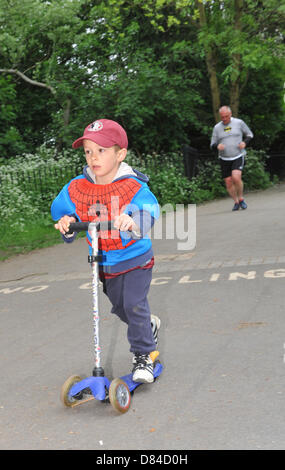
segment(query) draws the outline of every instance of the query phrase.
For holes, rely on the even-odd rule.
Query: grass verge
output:
[[[48,221],[46,219],[42,220],[39,220],[25,225],[18,230],[14,228],[12,230],[1,228],[0,231],[0,262],[12,256],[29,252],[36,249],[52,246],[58,243],[62,243],[61,237],[58,231],[54,229],[53,222],[52,220]]]

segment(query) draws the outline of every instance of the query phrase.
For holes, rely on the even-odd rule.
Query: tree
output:
[[[96,110],[104,99],[104,113],[118,120],[128,129],[130,136],[130,145],[139,152],[153,151],[157,152],[181,148],[182,144],[189,140],[188,131],[189,123],[198,130],[201,126],[197,117],[197,109],[202,102],[199,91],[200,73],[193,61],[183,39],[184,33],[178,25],[167,32],[158,30],[151,17],[146,15],[145,4],[141,2],[111,1],[96,5],[89,14],[90,29],[94,31],[94,25],[100,24],[100,34],[108,44],[105,48],[106,54],[103,61],[103,50],[100,63],[96,67],[98,96],[87,96],[92,109]],[[77,51],[81,56],[82,42]],[[93,34],[91,41],[98,41]],[[167,8],[170,15],[172,6]],[[100,17],[105,19],[99,23]]]
[[[216,121],[219,121],[218,109],[221,103],[219,83],[223,83],[229,87],[228,100],[233,112],[237,116],[239,112],[241,94],[248,81],[251,71],[260,71],[265,68],[272,67],[284,67],[284,50],[283,32],[285,7],[277,0],[241,0],[209,1],[195,0],[198,13],[200,29],[199,41],[205,51],[212,96],[213,111]]]
[[[284,36],[285,2],[278,0],[182,0],[178,1],[170,0],[145,0],[144,5],[145,15],[152,16],[152,22],[160,31],[165,31],[165,18],[163,13],[167,5],[175,8],[167,18],[167,28],[178,25],[182,26],[188,23],[196,26],[198,43],[200,48],[200,57],[205,60],[208,74],[211,93],[213,113],[215,120],[219,120],[219,109],[222,98],[226,97],[235,115],[238,115],[241,95],[252,71],[260,70],[270,67],[284,67]],[[230,90],[227,94],[221,93],[221,88],[226,87]]]
[[[0,76],[0,110],[1,108],[0,117],[0,126],[1,130],[0,139],[0,157],[6,154],[6,152],[16,153],[21,151],[25,146],[16,125],[17,111],[18,104],[17,104],[15,87],[9,78]]]
[[[0,94],[10,95],[12,105],[4,126],[0,130],[1,149],[9,156],[9,146],[4,144],[10,126],[15,146],[30,150],[44,142],[57,147],[69,146],[80,130],[95,118],[102,117],[116,119],[127,128],[131,147],[139,153],[177,150],[183,143],[208,147],[209,134],[214,120],[219,120],[218,111],[221,104],[230,104],[236,116],[241,112],[250,121],[266,122],[272,112],[279,117],[262,135],[267,144],[277,135],[283,124],[284,110],[281,106],[283,94],[278,81],[284,70],[283,56],[284,52],[283,35],[284,1],[268,0],[129,0],[0,0],[0,51],[1,69]],[[261,116],[260,96],[269,96],[270,100]],[[266,81],[261,78],[266,72]]]
[[[80,33],[84,25],[77,15],[83,2],[79,0],[68,2],[61,0],[52,1],[30,0],[0,0],[1,9],[0,24],[0,46],[1,68],[0,73],[13,76],[18,88],[25,91],[29,85],[33,90],[30,95],[36,94],[38,88],[48,91],[48,95],[43,92],[40,99],[44,111],[46,107],[47,99],[52,108],[57,109],[56,113],[61,115],[63,132],[59,137],[58,142],[64,138],[64,128],[68,126],[69,120],[70,99],[73,93],[73,87],[74,81],[81,81],[80,70],[73,63],[73,52],[74,36]],[[43,125],[48,126],[48,120],[43,120]]]

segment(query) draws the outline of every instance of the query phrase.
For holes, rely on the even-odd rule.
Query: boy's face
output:
[[[111,183],[115,176],[117,172],[118,168],[120,164],[124,159],[127,153],[127,149],[122,149],[118,150],[115,146],[107,148],[101,146],[90,140],[84,139],[83,144],[86,160],[88,165],[90,169],[94,174],[96,178],[96,182],[99,184],[107,184]]]

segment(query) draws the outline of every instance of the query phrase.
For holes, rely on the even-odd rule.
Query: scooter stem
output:
[[[101,376],[105,374],[100,366],[100,356],[101,350],[99,340],[99,319],[98,296],[99,270],[98,263],[95,258],[98,254],[98,238],[97,225],[94,223],[89,223],[89,232],[91,236],[92,240],[92,255],[94,260],[91,264],[93,276],[92,281],[92,287],[93,309],[93,316],[94,338],[94,347],[95,363],[95,367],[93,373],[95,376],[100,371],[99,375]]]

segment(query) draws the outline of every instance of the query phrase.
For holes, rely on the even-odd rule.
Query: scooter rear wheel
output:
[[[131,394],[127,385],[122,379],[116,377],[111,383],[109,389],[109,399],[111,404],[115,410],[121,413],[127,412],[130,406],[131,400]]]
[[[75,399],[77,398],[71,397],[69,396],[69,392],[71,388],[74,384],[79,382],[82,380],[80,376],[74,375],[72,376],[71,376],[66,380],[62,386],[61,391],[60,397],[63,404],[68,407],[74,406],[79,400]]]

